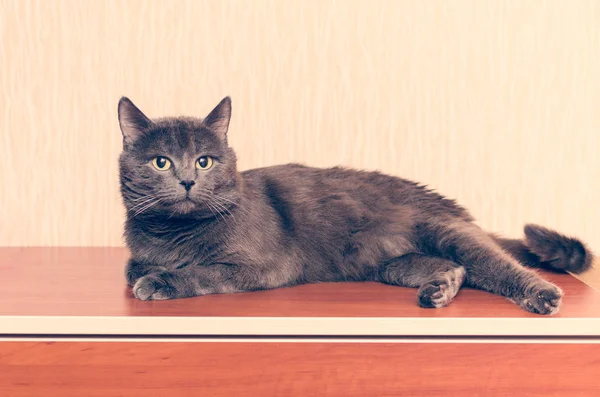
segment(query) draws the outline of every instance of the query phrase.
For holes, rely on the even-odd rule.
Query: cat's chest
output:
[[[208,232],[199,228],[182,228],[167,230],[153,230],[133,229],[129,241],[130,248],[134,257],[152,263],[170,268],[174,268],[187,264],[200,264],[213,262],[223,250],[225,237],[221,234],[217,235],[214,231]]]

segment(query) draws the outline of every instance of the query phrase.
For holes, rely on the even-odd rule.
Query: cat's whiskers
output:
[[[210,201],[210,197],[202,195],[204,196],[201,196],[205,199],[207,199],[205,202],[207,206],[211,209],[211,211],[215,217],[220,216],[224,221],[228,221],[227,220],[217,206],[215,205],[216,203]]]
[[[138,197],[130,200],[136,202],[147,199],[148,198],[156,197],[162,194],[160,193],[162,192],[156,192],[158,193],[153,193],[141,196],[142,197]]]
[[[130,210],[135,210],[140,207],[141,207],[155,199],[160,198],[164,198],[164,195],[156,193],[158,194],[148,195],[140,199],[140,201],[136,203],[132,206]]]
[[[133,207],[128,211],[132,212],[130,211],[136,212],[140,210],[144,210],[147,205],[155,203],[156,202],[154,201],[158,199],[152,199],[153,200],[149,200]]]
[[[214,196],[207,194],[205,190],[200,190],[200,196],[207,201],[205,201],[207,205],[211,208],[215,209],[216,213],[215,216],[219,215],[224,219],[222,220],[228,221],[223,214],[224,212],[231,216],[231,217],[235,219],[235,217],[231,211],[224,205],[220,202],[214,199]]]
[[[130,208],[132,209],[136,209],[134,208],[140,207],[149,202],[157,198],[155,197],[149,197],[142,201],[135,204]]]
[[[223,213],[225,212],[229,213],[229,215],[233,216],[223,205],[213,200],[211,201],[209,197],[209,201],[208,199],[207,204],[209,204],[213,206],[216,210],[217,214],[221,216],[223,219],[223,220],[227,221]]]
[[[226,212],[235,220],[235,216],[228,207],[221,202],[218,201],[217,197],[216,197],[214,198],[213,199],[214,203],[217,204]]]
[[[220,215],[226,223],[227,221],[227,220],[219,210],[214,207],[211,203],[207,201],[206,203],[211,210],[211,211],[215,217],[215,218]]]
[[[218,205],[225,211],[235,219],[235,217],[231,211],[227,206],[227,202],[234,204],[231,200],[227,200],[227,201],[224,200],[225,198],[218,195],[213,194],[213,195],[209,197],[212,199],[214,203]]]
[[[213,200],[212,204],[213,203],[216,207],[221,209],[220,213],[222,214],[225,212],[235,220],[235,216],[231,213],[231,211],[220,203],[217,203],[219,202]]]
[[[153,206],[157,204],[165,198],[163,197],[152,201],[136,211],[132,217],[135,217],[139,215]]]
[[[148,196],[143,197],[143,200],[133,205],[130,210],[134,211],[156,199],[164,200],[165,199],[169,197],[169,194],[165,192],[159,192],[159,193],[147,195]]]
[[[219,196],[215,195],[209,195],[209,198],[214,202],[221,205],[221,206],[226,207],[225,204],[229,204],[228,203],[222,200]]]
[[[235,216],[227,206],[228,203],[238,207],[238,203],[232,200],[220,195],[216,194],[210,190],[205,188],[199,188],[201,194],[202,194],[203,198],[211,200],[212,203],[220,207],[235,219]]]
[[[234,201],[223,196],[217,194],[213,194],[213,197],[215,197],[225,202],[226,202],[230,203],[234,205],[238,205],[238,203]]]

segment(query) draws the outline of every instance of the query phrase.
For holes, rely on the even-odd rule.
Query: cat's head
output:
[[[231,101],[229,97],[224,98],[204,119],[185,117],[164,118],[151,120],[127,98],[122,97],[118,105],[118,117],[123,139],[123,151],[119,159],[121,191],[129,217],[149,215],[164,215],[168,217],[203,217],[214,216],[223,212],[239,199],[239,175],[237,171],[235,152],[228,146],[227,135],[231,114]]]

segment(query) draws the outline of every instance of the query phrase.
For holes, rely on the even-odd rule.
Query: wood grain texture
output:
[[[387,396],[503,396],[544,397],[595,396],[600,393],[600,384],[597,377],[600,370],[600,345],[570,344],[483,344],[371,343],[367,344],[331,343],[74,343],[6,343],[0,343],[0,394],[11,397],[40,396],[50,397],[171,396],[287,396],[338,396],[342,397]]]
[[[462,290],[450,306],[442,309],[420,309],[416,302],[416,289],[404,288],[374,283],[328,283],[249,293],[226,295],[213,295],[182,300],[145,302],[134,299],[124,280],[123,271],[128,254],[124,248],[4,248],[0,250],[0,309],[0,315],[91,316],[199,316],[322,317],[541,317],[525,312],[504,298],[480,291],[468,289]],[[600,318],[600,293],[569,275],[546,273],[546,278],[557,283],[566,292],[562,308],[557,317],[570,318]]]
[[[0,220],[11,227],[0,227],[0,245],[21,246],[121,246],[123,212],[119,198],[116,160],[122,142],[116,118],[116,100],[126,94],[151,116],[186,114],[202,116],[227,93],[234,98],[230,140],[239,153],[241,169],[294,161],[320,166],[340,164],[385,171],[424,182],[467,205],[485,228],[517,236],[525,222],[537,222],[581,236],[600,251],[600,155],[600,96],[600,6],[596,0],[550,0],[546,1],[484,0],[423,1],[419,0],[258,0],[250,2],[231,0],[108,0],[99,2],[70,0],[0,0],[0,139],[3,169],[0,175]]]

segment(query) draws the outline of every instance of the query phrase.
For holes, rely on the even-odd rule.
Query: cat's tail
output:
[[[543,268],[571,272],[577,274],[583,273],[592,267],[593,258],[593,254],[581,240],[563,235],[557,232],[538,225],[529,224],[524,227],[525,238],[521,239],[508,239],[495,235],[491,235],[500,246],[523,264],[530,267]]]

